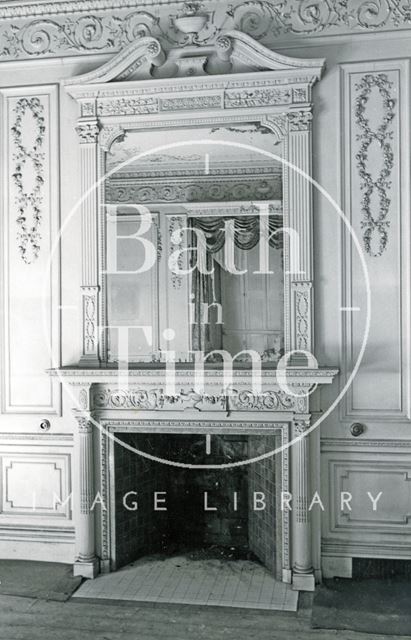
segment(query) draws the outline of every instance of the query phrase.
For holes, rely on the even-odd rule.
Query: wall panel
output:
[[[322,451],[323,499],[325,510],[323,516],[323,537],[322,550],[325,555],[357,557],[398,557],[411,558],[411,471],[409,462],[411,453],[411,443],[403,440],[358,440],[348,441],[337,439],[322,440]],[[340,502],[343,491],[352,496],[350,503],[351,510]],[[382,492],[374,510],[369,494],[375,499]]]
[[[2,257],[1,261],[3,321],[2,326],[2,413],[45,413],[58,414],[60,410],[60,387],[47,376],[46,369],[59,364],[59,249],[58,236],[59,214],[58,187],[58,94],[56,85],[40,86],[34,87],[1,90],[2,112],[2,182],[4,186],[2,194]]]
[[[369,275],[371,295],[370,327],[366,350],[360,368],[341,405],[341,418],[346,421],[355,418],[373,421],[395,420],[401,422],[410,418],[409,369],[409,212],[408,105],[409,61],[392,60],[341,65],[343,174],[343,209],[358,239]],[[366,326],[366,284],[358,252],[350,235],[344,230],[342,271],[343,285],[342,383],[347,379],[353,369],[360,350]]]

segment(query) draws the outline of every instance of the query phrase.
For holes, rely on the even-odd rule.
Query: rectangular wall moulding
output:
[[[363,266],[368,272],[371,295],[370,328],[365,352],[359,369],[341,405],[342,419],[349,420],[356,418],[372,421],[394,420],[400,422],[410,419],[409,396],[409,300],[410,296],[409,227],[409,136],[408,119],[409,61],[391,60],[374,63],[343,64],[341,68],[342,114],[341,124],[342,166],[342,208],[352,227],[359,246],[344,226],[342,233],[342,308],[342,385],[346,381],[356,365],[366,330],[367,302],[367,286]]]
[[[411,529],[411,475],[409,465],[411,449],[409,440],[364,440],[356,439],[348,442],[340,439],[328,439],[322,441],[322,476],[323,480],[321,496],[325,509],[322,521],[322,549],[324,555],[340,557],[376,557],[411,558]],[[341,501],[343,496],[348,500],[349,507]],[[374,501],[375,509],[371,497]]]
[[[2,114],[2,183],[4,187],[2,194],[2,306],[4,313],[2,324],[2,413],[60,413],[60,387],[45,373],[48,368],[58,365],[60,348],[59,305],[59,272],[58,125],[58,87],[49,85],[34,88],[6,89],[1,91]]]

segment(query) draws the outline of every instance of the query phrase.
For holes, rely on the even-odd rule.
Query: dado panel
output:
[[[409,395],[409,249],[409,128],[408,123],[409,61],[389,61],[372,62],[341,65],[341,84],[343,112],[341,137],[343,148],[342,207],[350,222],[361,252],[363,264],[352,237],[348,232],[344,232],[342,273],[343,283],[342,367],[341,384],[346,382],[360,353],[363,340],[368,331],[367,316],[369,312],[369,331],[367,345],[361,365],[341,405],[341,418],[348,421],[357,418],[372,421],[392,420],[405,421],[410,418]],[[368,272],[369,288],[364,274],[363,265]],[[369,291],[371,308],[367,310],[367,295]]]
[[[1,90],[2,127],[2,244],[2,307],[4,311],[2,331],[2,413],[48,413],[55,414],[60,412],[60,399],[59,386],[49,378],[45,370],[59,363],[59,249],[58,236],[59,214],[58,189],[58,94],[56,86],[41,86],[34,88]]]
[[[69,495],[69,487],[70,479],[68,465],[70,459],[67,454],[63,456],[26,455],[17,453],[11,456],[6,455],[2,457],[3,502],[1,513],[5,514],[70,518],[70,504],[65,502]]]
[[[339,440],[324,440],[322,444],[322,476],[324,513],[323,518],[323,553],[332,555],[353,557],[358,556],[411,557],[411,470],[410,465],[411,443],[406,441],[382,441],[358,440],[351,442]]]
[[[71,477],[72,442],[70,437],[37,436],[33,437],[23,436],[14,438],[7,435],[1,438],[0,447],[1,484],[0,499],[0,526],[11,518],[15,521],[33,523],[33,519],[41,519],[41,523],[65,522],[70,524],[72,516]]]

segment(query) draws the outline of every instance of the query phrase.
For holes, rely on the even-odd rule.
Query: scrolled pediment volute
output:
[[[276,71],[279,81],[281,77],[298,80],[305,79],[310,85],[320,78],[324,67],[324,59],[308,59],[285,56],[272,51],[255,40],[250,36],[235,29],[221,34],[214,43],[201,46],[193,44],[165,51],[159,40],[150,36],[142,37],[127,46],[110,60],[93,71],[65,80],[64,83],[69,93],[73,93],[74,87],[92,87],[96,85],[121,82],[130,80],[165,79],[178,77],[209,76],[253,72]]]

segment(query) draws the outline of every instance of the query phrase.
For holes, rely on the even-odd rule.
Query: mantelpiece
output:
[[[234,369],[229,386],[225,383],[223,371],[205,370],[201,382],[192,369],[176,367],[174,389],[167,389],[171,381],[164,370],[147,366],[120,371],[114,368],[84,369],[68,367],[50,372],[65,384],[79,430],[77,444],[80,469],[80,510],[77,530],[78,554],[73,573],[90,578],[95,577],[99,571],[111,571],[115,555],[113,538],[114,490],[114,448],[122,434],[140,434],[197,435],[204,436],[204,443],[211,442],[214,435],[258,436],[277,435],[280,439],[275,461],[280,467],[281,484],[279,494],[281,501],[291,495],[295,505],[292,510],[276,507],[281,534],[281,564],[278,575],[298,590],[314,590],[315,581],[311,556],[312,525],[308,508],[312,498],[310,491],[309,452],[311,423],[310,394],[319,386],[332,383],[338,370],[330,368],[288,368],[285,380],[277,377],[276,371],[262,371],[259,391],[253,387],[252,371]]]
[[[232,428],[259,433],[280,423],[288,442],[296,440],[284,476],[284,491],[288,485],[288,471],[298,507],[292,515],[291,529],[286,528],[286,544],[293,547],[282,576],[297,588],[313,590],[314,580],[311,557],[311,526],[308,508],[309,467],[310,392],[319,385],[331,383],[337,370],[303,365],[313,348],[313,288],[311,150],[312,87],[321,76],[324,60],[294,59],[275,54],[240,32],[231,31],[206,46],[190,45],[165,53],[156,38],[141,37],[100,68],[65,82],[67,91],[79,104],[77,131],[79,135],[82,198],[79,209],[82,232],[82,353],[78,367],[66,367],[54,373],[70,385],[79,428],[80,498],[77,574],[93,577],[99,569],[96,554],[96,515],[91,510],[94,482],[93,441],[96,422],[112,432],[126,424],[135,431],[154,428],[171,434],[193,428],[206,435]],[[110,362],[107,263],[107,216],[112,206],[116,217],[132,224],[133,220],[119,203],[106,200],[105,175],[112,150],[132,135],[142,140],[147,131],[180,133],[202,128],[210,132],[244,133],[244,126],[280,151],[281,199],[251,200],[251,206],[257,204],[282,215],[282,227],[295,233],[284,233],[281,328],[285,353],[296,352],[300,355],[287,370],[285,390],[274,368],[262,367],[259,390],[252,387],[252,371],[244,366],[234,370],[228,386],[218,366],[206,368],[200,386],[187,361],[174,366],[156,363],[116,367]],[[188,210],[191,216],[206,215],[243,215],[244,203],[233,197],[217,203],[174,201],[166,205],[162,202],[148,198],[149,211],[160,227],[161,216],[169,215],[172,224]],[[168,285],[177,304],[166,309],[167,328],[177,323],[176,308],[188,303],[189,287],[172,277]],[[263,166],[256,173],[253,161],[247,168],[251,183],[270,168]],[[164,254],[164,237],[156,231],[156,256]],[[236,160],[223,166],[224,176],[235,174]],[[104,459],[99,455],[100,486],[104,485]],[[271,157],[267,148],[262,149],[263,157]],[[107,531],[102,512],[100,526]],[[191,348],[189,339],[183,350]],[[207,160],[205,174],[210,175]],[[170,375],[175,384],[170,388]]]

